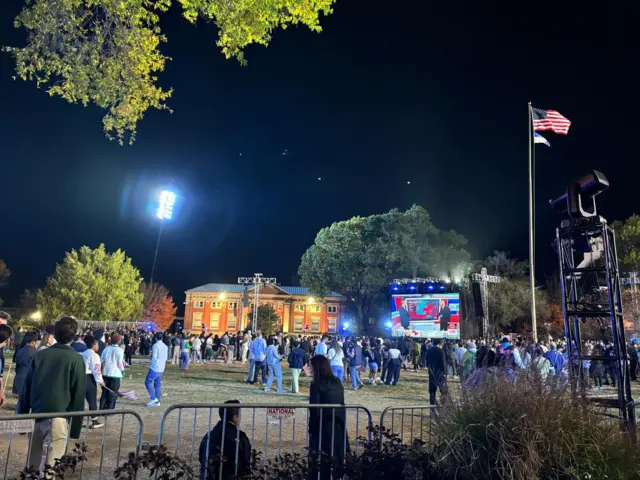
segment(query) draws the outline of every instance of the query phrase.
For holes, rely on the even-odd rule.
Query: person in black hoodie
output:
[[[429,386],[428,384],[430,403],[432,405],[436,405],[436,394],[439,387],[441,396],[447,394],[447,376],[446,378],[447,361],[445,353],[441,345],[441,340],[437,338],[433,339],[432,346],[427,352],[426,357],[426,361],[429,372]]]
[[[289,367],[291,368],[292,374],[292,380],[291,391],[294,393],[299,393],[299,386],[298,382],[300,373],[302,369],[306,363],[306,352],[300,347],[298,341],[294,340],[292,345],[293,347],[291,351],[288,356]]]
[[[212,430],[203,437],[199,447],[200,480],[230,480],[234,478],[241,478],[250,472],[251,452],[251,444],[247,436],[239,427],[240,407],[220,407],[219,412],[220,420]],[[229,400],[224,404],[239,404],[239,400]],[[236,458],[237,449],[237,477],[235,464]]]
[[[342,460],[350,450],[346,431],[346,410],[342,408],[310,408],[308,427],[309,431],[310,479],[318,479],[341,478],[341,472]],[[343,383],[333,374],[328,359],[322,355],[315,355],[310,362],[313,378],[310,388],[310,405],[336,404],[345,405]],[[324,462],[328,459],[333,463],[331,467],[325,468]]]

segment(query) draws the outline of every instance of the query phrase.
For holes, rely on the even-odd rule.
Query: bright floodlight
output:
[[[388,321],[387,323],[386,321],[386,326],[387,328],[391,328],[392,326],[392,322]]]
[[[159,199],[159,205],[157,215],[158,218],[163,220],[166,219],[168,220],[172,218],[173,212],[173,208],[175,204],[176,198],[176,194],[167,190],[161,192]]]

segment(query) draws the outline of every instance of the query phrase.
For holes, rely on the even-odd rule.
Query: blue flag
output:
[[[549,141],[537,132],[534,132],[534,143],[537,144],[539,143],[544,144],[549,147],[551,146]]]

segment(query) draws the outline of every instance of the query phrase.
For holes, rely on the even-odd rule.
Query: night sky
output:
[[[164,229],[157,277],[182,301],[184,290],[210,281],[235,282],[237,277],[261,272],[287,285],[296,273],[299,260],[319,229],[335,221],[420,204],[430,211],[438,228],[454,228],[469,238],[472,255],[480,258],[499,248],[527,258],[527,104],[558,110],[573,122],[568,136],[546,135],[553,148],[537,147],[536,187],[538,275],[541,282],[557,265],[550,243],[559,219],[547,206],[548,197],[558,194],[570,178],[593,168],[602,169],[613,187],[600,200],[600,212],[611,220],[625,217],[636,211],[639,162],[637,139],[640,132],[638,82],[640,67],[635,19],[621,2],[535,2],[520,6],[520,2],[384,2],[377,0],[338,0],[333,15],[322,20],[324,31],[318,35],[302,27],[276,32],[269,48],[252,47],[247,50],[248,67],[225,59],[216,47],[216,27],[201,22],[195,27],[181,18],[177,4],[160,24],[170,41],[161,48],[173,60],[160,75],[162,85],[176,89],[169,103],[175,113],[150,111],[139,125],[136,144],[122,147],[102,136],[102,109],[68,104],[22,81],[12,82],[13,64],[9,55],[0,54],[0,220],[0,255],[13,271],[9,286],[0,291],[6,305],[16,305],[21,290],[40,287],[69,249],[104,242],[110,250],[124,249],[147,278],[150,273],[158,226],[150,211],[153,192],[173,179],[180,195],[176,219]],[[22,45],[25,34],[11,26],[23,0],[0,1],[0,45]]]

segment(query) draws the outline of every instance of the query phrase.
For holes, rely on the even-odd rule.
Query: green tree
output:
[[[612,226],[615,230],[616,236],[616,243],[618,256],[623,265],[629,267],[634,271],[640,270],[640,216],[634,214],[626,220],[614,222]]]
[[[258,308],[257,330],[262,332],[266,336],[274,334],[278,332],[280,328],[280,318],[270,303],[265,305],[260,305]]]
[[[526,329],[531,329],[531,307],[529,281],[526,277],[511,279],[506,279],[497,284],[489,285],[488,301],[489,305],[489,325],[495,332],[508,330],[519,331]],[[546,293],[537,289],[535,293],[536,301],[536,316],[539,328],[545,320],[550,318],[549,304]]]
[[[138,269],[133,266],[130,259],[121,250],[108,254],[103,243],[98,248],[92,249],[86,246],[67,252],[63,262],[57,265],[55,274],[47,279],[45,288],[38,291],[38,304],[42,307],[45,318],[56,318],[62,315],[71,315],[81,319],[100,321],[113,320],[126,321],[138,319],[143,310],[143,294],[139,291],[142,280]]]
[[[430,216],[424,208],[415,205],[403,213],[395,209],[387,213],[364,217],[355,217],[349,220],[335,223],[321,230],[317,235],[313,245],[303,255],[298,271],[302,285],[310,289],[314,295],[323,296],[332,291],[342,293],[356,306],[358,318],[361,324],[370,316],[372,303],[394,278],[421,275],[442,275],[453,270],[454,266],[469,260],[470,256],[464,249],[467,240],[454,232],[441,232],[432,224]]]
[[[166,103],[173,91],[158,86],[157,73],[163,71],[168,58],[160,50],[160,45],[167,41],[159,27],[160,15],[168,11],[172,4],[172,0],[30,0],[15,21],[15,27],[27,29],[28,41],[26,47],[5,47],[16,59],[17,78],[35,81],[38,87],[47,86],[49,95],[61,97],[71,103],[94,104],[108,111],[102,122],[107,138],[117,138],[120,143],[129,135],[133,143],[137,123],[149,108],[168,110]],[[250,44],[268,45],[275,29],[302,24],[316,32],[321,32],[320,14],[328,15],[335,0],[179,0],[185,18],[194,25],[198,19],[215,23],[219,35],[217,44],[227,58],[235,57],[244,64],[243,49]]]

